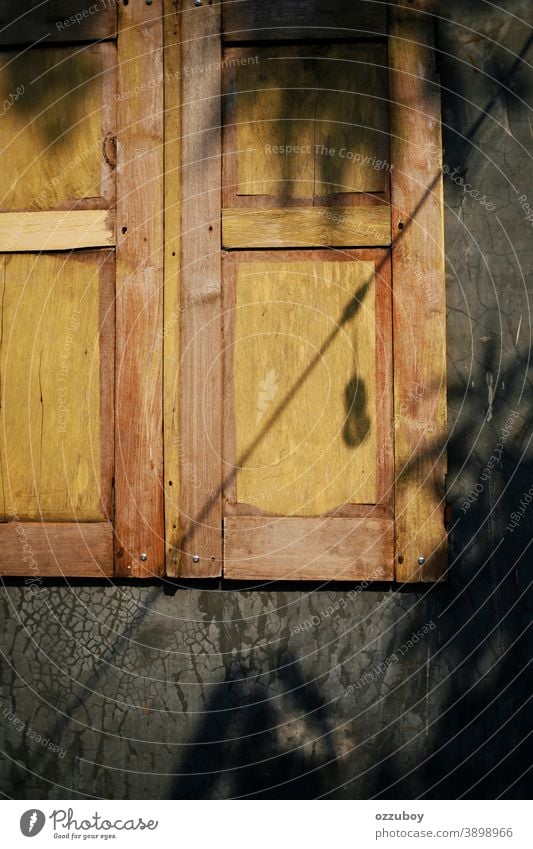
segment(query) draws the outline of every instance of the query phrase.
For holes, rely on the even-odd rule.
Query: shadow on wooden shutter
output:
[[[434,459],[444,443],[444,301],[439,92],[433,72],[431,28],[417,3],[389,5],[387,24],[384,4],[303,0],[283,4],[248,0],[215,7],[184,3],[180,22],[182,114],[181,329],[164,341],[179,371],[180,395],[166,424],[166,439],[180,437],[168,465],[181,468],[179,497],[167,497],[167,570],[170,575],[205,577],[221,574],[219,519],[224,525],[223,576],[256,580],[292,579],[433,581],[445,574],[446,538],[443,523],[443,461]]]
[[[39,578],[54,575],[99,577],[116,575],[161,575],[164,567],[162,489],[161,399],[162,261],[162,4],[119,6],[119,38],[117,50],[117,7],[112,3],[92,14],[82,2],[43,2],[5,2],[0,13],[2,65],[0,80],[4,148],[0,178],[0,259],[2,290],[2,331],[0,339],[0,463],[1,477],[0,572]],[[119,241],[115,258],[116,148],[117,134]],[[153,79],[149,95],[139,98],[135,87],[140,79]],[[115,545],[119,569],[114,570],[114,521],[118,535]]]

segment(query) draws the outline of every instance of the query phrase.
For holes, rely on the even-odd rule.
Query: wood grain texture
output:
[[[388,184],[387,93],[386,51],[383,43],[369,44],[286,46],[239,48],[226,51],[224,59],[226,85],[235,125],[236,192],[241,195],[264,195],[278,197],[282,204],[293,198],[321,198],[336,193],[365,192],[384,192]]]
[[[2,168],[0,172],[0,211],[82,208],[108,208],[114,200],[114,164],[106,142],[115,135],[115,114],[116,56],[114,44],[102,43],[81,48],[56,47],[4,54],[0,81],[0,102],[12,103],[1,118],[4,141],[2,147]],[[15,98],[16,91],[23,92]]]
[[[177,0],[164,0],[164,69],[165,73],[164,110],[165,169],[164,188],[164,222],[165,236],[164,259],[164,337],[163,341],[164,359],[164,462],[166,565],[167,574],[176,572],[179,562],[180,536],[179,516],[180,498],[179,364],[180,316],[180,302],[181,154],[181,27]]]
[[[224,248],[262,248],[319,247],[388,246],[391,240],[390,206],[384,204],[379,206],[326,207],[250,209],[242,208],[224,209],[222,215],[222,240]]]
[[[83,248],[114,246],[115,242],[115,214],[108,210],[70,210],[59,212],[36,212],[0,213],[0,252],[59,251]]]
[[[0,258],[2,294],[2,333],[0,345],[1,407],[1,461],[3,516],[7,518],[12,510],[22,519],[100,521],[111,514],[112,443],[112,397],[113,373],[109,353],[113,347],[112,303],[114,262],[112,254],[104,252],[77,254],[6,255]]]
[[[242,517],[227,517],[224,521],[224,547],[225,559],[224,574],[226,578],[246,580],[335,580],[392,580],[394,573],[394,522],[388,519],[349,519],[339,518],[317,519]]]
[[[277,0],[246,0],[239,2],[232,0],[223,0],[223,30],[225,41],[247,41],[305,39],[372,36],[386,33],[386,6],[382,3],[369,3],[362,0],[338,0],[334,3],[323,0],[296,0],[290,3],[282,3]]]
[[[28,585],[31,591],[32,583],[39,587],[40,579],[53,577],[80,578],[92,578],[113,577],[113,525],[107,522],[80,524],[62,523],[22,522],[12,515],[9,521],[0,525],[0,574],[4,576],[28,576]]]
[[[38,42],[77,42],[113,38],[116,34],[116,10],[117,4],[108,0],[104,4],[97,1],[91,4],[86,0],[47,0],[43,4],[42,0],[2,0],[0,7],[0,45],[31,44]],[[96,11],[90,12],[94,5],[98,7]]]
[[[182,81],[182,158],[183,167],[181,219],[182,248],[181,253],[181,295],[179,429],[180,479],[180,563],[171,573],[186,577],[210,577],[221,575],[222,549],[222,514],[221,503],[222,477],[222,344],[220,246],[221,242],[220,221],[221,194],[220,69],[220,5],[194,7],[182,13],[182,64],[184,68],[198,68],[198,74],[184,74]],[[192,561],[196,554],[200,562]]]
[[[440,91],[434,66],[433,33],[426,17],[398,7],[392,11],[390,34],[390,66],[392,157],[394,168],[392,184],[394,326],[396,474],[396,579],[401,582],[439,580],[447,570],[447,543],[444,525],[444,476],[446,471],[444,449],[446,436],[445,311],[444,259],[441,157]],[[419,556],[426,559],[419,565]]]
[[[119,6],[118,74],[117,275],[116,327],[117,331],[116,390],[116,479],[115,498],[116,540],[116,574],[134,577],[147,577],[163,574],[164,566],[163,441],[162,432],[163,238],[163,32],[161,0],[156,0],[152,5],[134,3]],[[141,81],[154,81],[140,97],[131,93]]]
[[[321,515],[346,503],[376,503],[376,300],[374,263],[362,261],[321,262],[316,253],[306,261],[238,262],[234,281],[226,278],[226,285],[235,287],[234,316],[230,316],[234,325],[233,335],[225,331],[234,385],[226,387],[234,401],[236,488],[235,501],[253,505],[273,515]]]

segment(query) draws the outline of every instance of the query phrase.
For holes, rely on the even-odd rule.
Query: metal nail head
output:
[[[202,5],[202,0],[195,0],[195,6],[198,7]]]
[[[419,565],[423,565],[425,563],[426,559],[425,557],[421,555],[421,556],[418,557],[418,563]]]
[[[144,552],[140,554],[140,560],[144,562],[145,561],[147,561],[148,557],[148,555]]]
[[[200,557],[198,554],[194,554],[192,557],[192,562],[195,563],[195,564],[200,562]]]

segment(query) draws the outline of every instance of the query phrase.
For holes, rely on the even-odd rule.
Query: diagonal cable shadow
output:
[[[180,541],[181,552],[194,537],[196,530],[209,514],[213,505],[222,495],[227,486],[234,480],[238,471],[247,461],[280,417],[317,366],[346,323],[354,317],[358,310],[371,282],[371,277],[360,288],[351,300],[341,315],[336,326],[325,340],[319,350],[299,377],[289,389],[277,408],[267,420],[253,441],[237,459],[235,466],[223,479],[221,483],[209,498],[196,516],[188,518],[188,526]],[[394,251],[405,237],[429,198],[437,187],[442,177],[442,170],[440,167],[407,219],[403,221],[403,226],[391,243],[390,252]],[[471,141],[488,117],[498,100],[499,94],[495,93],[489,100],[479,116],[462,137],[465,143]],[[527,39],[507,75],[508,80],[519,70],[524,57],[533,41],[533,33]],[[376,277],[389,259],[388,255],[377,263],[374,272]]]

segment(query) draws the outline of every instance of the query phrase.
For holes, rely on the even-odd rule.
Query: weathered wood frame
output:
[[[156,577],[164,574],[163,428],[162,416],[163,400],[163,124],[163,0],[155,0],[152,4],[132,3],[118,8],[117,228],[115,463],[115,575],[131,577]],[[144,80],[143,96],[136,96],[134,88]]]
[[[173,116],[172,121],[181,120],[181,144],[171,126],[167,155],[172,159],[181,148],[181,178],[173,189],[168,185],[167,205],[172,208],[165,227],[169,235],[169,224],[181,237],[180,289],[177,295],[174,267],[167,265],[166,288],[171,303],[180,302],[180,320],[172,331],[167,318],[169,333],[165,335],[167,375],[166,386],[174,401],[167,400],[166,445],[172,444],[171,453],[167,458],[167,488],[171,469],[179,472],[179,510],[174,492],[167,500],[166,526],[170,533],[167,546],[166,574],[182,577],[214,577],[222,574],[222,331],[221,308],[221,168],[220,83],[221,29],[219,4],[197,6],[183,3],[180,23],[181,65],[173,68],[174,73],[181,68],[180,119]],[[179,202],[179,223],[173,208]],[[178,386],[169,386],[178,374]],[[177,86],[172,85],[173,95],[178,96]]]
[[[446,418],[446,342],[441,123],[439,82],[435,66],[433,19],[426,11],[427,2],[420,0],[415,5],[401,1],[389,9],[389,82],[391,105],[392,200],[391,208],[393,244],[392,254],[394,353],[395,457],[395,577],[398,582],[437,581],[445,575],[447,566],[447,536],[444,522]]]
[[[215,117],[220,102],[221,6],[184,7],[176,0],[155,0],[150,6],[134,4],[118,7],[119,96],[141,78],[155,80],[141,98],[118,98],[119,161],[117,213],[95,209],[0,214],[0,251],[117,247],[116,427],[115,564],[113,568],[113,530],[111,522],[77,523],[21,522],[16,518],[0,527],[3,574],[153,577],[166,574],[184,577],[212,577],[222,574],[222,370],[223,350],[220,255],[221,235],[221,129]],[[424,0],[400,1],[390,7],[388,29],[392,175],[391,196],[394,368],[395,503],[394,526],[394,569],[370,570],[364,560],[349,566],[341,545],[336,573],[335,558],[322,567],[315,564],[299,578],[392,579],[402,582],[441,580],[447,566],[444,502],[446,416],[445,399],[445,298],[440,116],[440,94],[435,70],[432,25]],[[260,579],[277,579],[298,554],[296,519],[285,519],[282,533],[296,535],[287,563],[265,563]],[[243,521],[261,522],[262,535],[268,534],[269,517],[228,516],[226,530],[240,549],[246,548]],[[373,513],[359,519],[385,523],[374,543],[388,560],[392,552],[392,518]],[[252,247],[230,214],[230,247]],[[368,17],[358,35],[383,33],[381,19]],[[28,567],[18,554],[23,537],[39,567]],[[181,72],[194,55],[194,65],[212,69],[193,78]],[[229,578],[244,575],[230,559],[225,572]],[[114,38],[114,23],[108,15],[103,38]],[[317,551],[330,543],[317,527]],[[191,486],[191,469],[196,466],[202,487]],[[260,216],[267,210],[243,208],[242,213]],[[93,39],[93,30],[79,30],[80,38]],[[388,245],[387,228],[378,236]],[[319,245],[331,239],[319,233]]]
[[[19,517],[15,507],[6,510],[6,522],[0,523],[0,574],[27,577],[30,585],[48,577],[111,577],[113,573],[113,524],[112,481],[114,462],[113,415],[114,405],[115,311],[115,258],[112,250],[103,252],[99,270],[100,420],[101,519],[96,521],[29,520]],[[103,190],[100,197],[65,202],[63,209],[40,210],[31,208],[21,212],[0,212],[0,252],[5,254],[26,253],[34,255],[36,268],[41,252],[60,251],[67,269],[71,250],[111,248],[115,245],[115,212],[109,208],[114,202],[115,191],[112,155],[115,129],[115,56],[112,44],[100,45],[103,78],[102,131],[103,140],[102,161]],[[12,45],[39,41],[64,42],[69,40],[58,30],[54,32],[41,4],[38,11],[4,30],[0,42],[5,50]],[[81,26],[71,40],[89,41],[116,36],[115,24],[116,10],[111,10],[100,18],[99,26]],[[76,263],[88,259],[88,270],[98,254],[84,251],[71,257]],[[67,9],[65,3],[58,2],[47,10],[53,15]],[[42,40],[45,29],[51,37]]]

